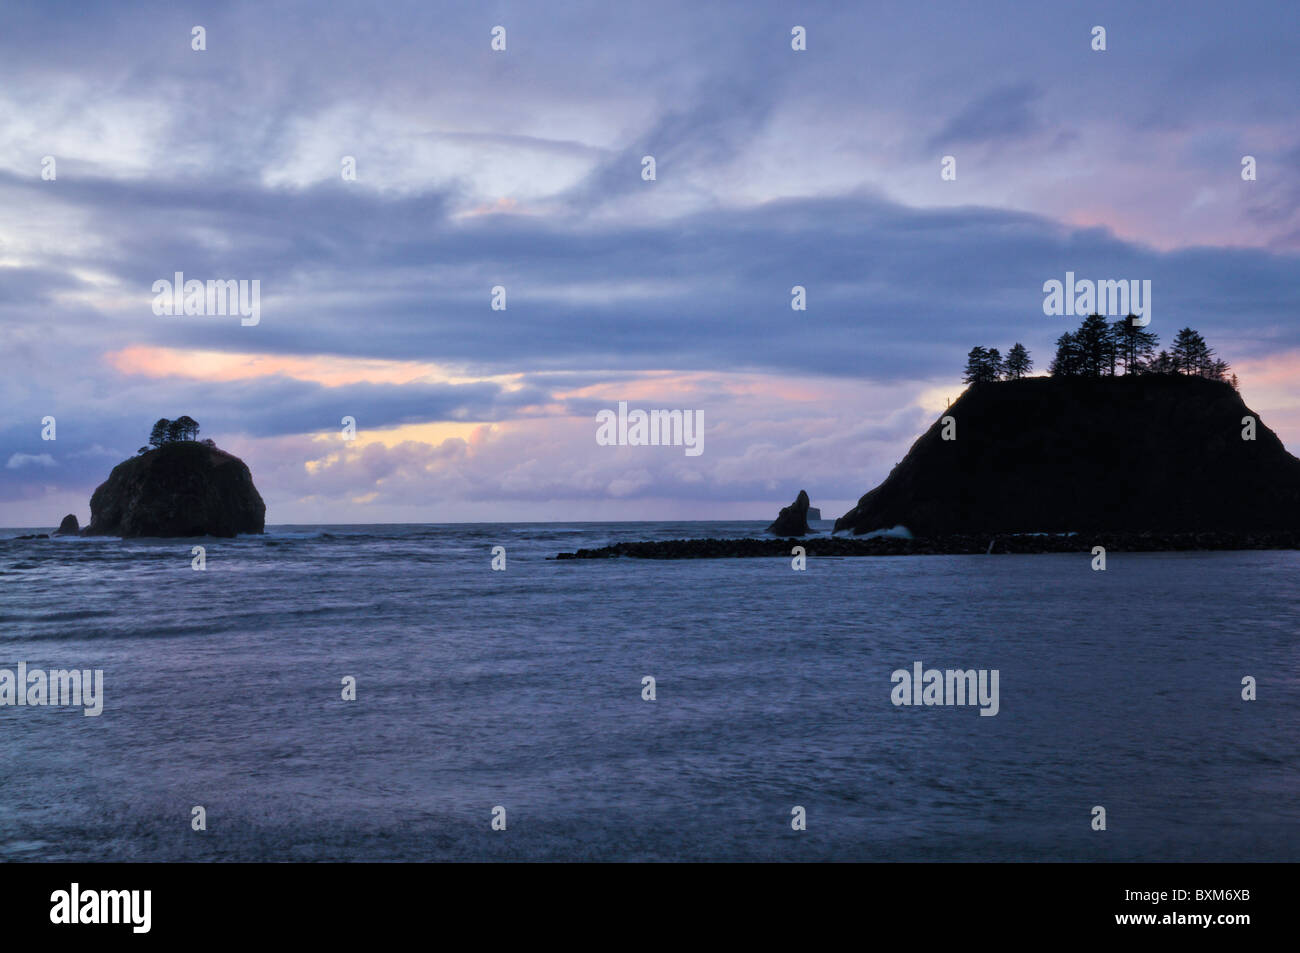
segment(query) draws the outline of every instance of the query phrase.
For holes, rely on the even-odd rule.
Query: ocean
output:
[[[784,559],[554,561],[555,553],[627,540],[762,534],[757,522],[270,526],[265,536],[224,540],[12,539],[23,530],[0,530],[0,668],[103,670],[102,714],[87,718],[79,707],[0,706],[0,859],[30,861],[330,860],[1211,861],[1300,860],[1300,552],[1114,553],[1099,573],[1088,554],[811,558],[803,572]],[[966,705],[893,705],[893,671],[923,668],[998,671],[997,715]],[[206,569],[193,570],[192,546],[204,546]],[[505,547],[505,570],[492,570],[493,546]],[[1257,700],[1242,700],[1245,677],[1257,680]],[[342,698],[347,677],[355,679],[355,701]],[[192,829],[199,806],[207,829]]]

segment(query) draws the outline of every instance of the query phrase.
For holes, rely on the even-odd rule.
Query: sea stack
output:
[[[954,534],[1070,532],[1189,533],[1300,530],[1300,463],[1228,384],[1200,377],[1152,374],[1103,378],[1044,377],[972,385],[916,443],[883,483],[865,495],[834,526],[860,534],[899,524],[924,537]]]
[[[810,506],[810,500],[806,492],[801,489],[795,501],[790,505],[781,509],[777,518],[769,527],[767,531],[778,536],[787,537],[804,536],[810,532],[807,521],[807,516]]]
[[[257,534],[264,531],[265,504],[253,483],[249,469],[240,459],[213,446],[195,441],[180,441],[166,444],[119,464],[91,496],[91,520],[87,534],[129,537],[181,537],[206,536],[232,537],[240,533]]]
[[[58,536],[76,536],[80,534],[79,522],[75,514],[69,514],[64,517],[59,526],[53,535]]]

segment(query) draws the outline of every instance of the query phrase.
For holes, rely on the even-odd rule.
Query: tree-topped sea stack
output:
[[[265,504],[254,485],[248,467],[238,458],[217,448],[211,441],[197,442],[198,425],[188,418],[180,418],[171,438],[167,439],[166,428],[154,448],[116,466],[105,483],[97,487],[91,499],[91,521],[87,534],[129,537],[186,537],[207,535],[224,537],[264,532]]]
[[[1226,382],[1196,375],[1144,373],[1119,376],[1060,376],[973,384],[915,444],[882,484],[861,498],[855,508],[836,521],[835,529],[861,533],[902,524],[918,535],[1106,531],[1129,532],[1247,532],[1300,529],[1300,463]]]

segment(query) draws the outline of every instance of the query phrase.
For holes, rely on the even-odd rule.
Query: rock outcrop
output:
[[[807,535],[810,531],[807,521],[807,516],[810,506],[810,500],[806,492],[801,489],[795,501],[790,505],[781,509],[776,520],[769,526],[767,531],[781,537],[793,537]]]
[[[1086,566],[1092,558],[1091,548],[1100,544],[1108,553],[1237,550],[1300,550],[1300,530],[1250,533],[1092,533],[1084,535],[1051,534],[989,535],[950,535],[918,539],[896,536],[862,537],[814,537],[802,542],[809,557],[841,557],[945,555],[984,555],[1066,553],[1079,554]],[[619,542],[604,547],[557,553],[556,560],[627,558],[662,560],[760,557],[789,559],[789,540],[766,538],[707,538]]]
[[[69,535],[75,536],[80,534],[79,522],[75,514],[69,514],[64,517],[54,535],[59,536]]]
[[[192,440],[170,443],[119,464],[93,494],[90,505],[91,519],[87,534],[129,537],[187,537],[208,535],[223,537],[264,532],[265,505],[254,485],[248,467],[236,457],[219,449]]]
[[[1036,378],[972,385],[918,441],[882,484],[863,496],[852,510],[837,520],[834,528],[860,534],[901,524],[920,537],[964,534],[1096,532],[1141,533],[1245,533],[1300,530],[1300,464],[1229,385],[1208,379],[1173,375],[1140,375],[1104,378]]]

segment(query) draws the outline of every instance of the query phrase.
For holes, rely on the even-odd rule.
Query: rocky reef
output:
[[[673,559],[768,557],[790,557],[792,545],[800,545],[809,557],[839,557],[921,555],[1074,553],[1086,556],[1098,545],[1110,552],[1136,552],[1300,549],[1300,530],[1251,533],[1208,532],[1175,534],[1145,533],[951,535],[926,538],[884,536],[872,538],[824,537],[801,540],[762,538],[718,538],[625,542],[599,548],[557,554],[556,560],[612,558]]]

